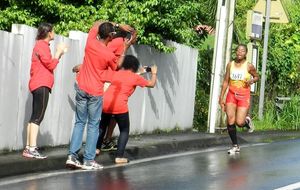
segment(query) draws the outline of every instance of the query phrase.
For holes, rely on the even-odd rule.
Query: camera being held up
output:
[[[126,37],[125,38],[129,40],[130,40],[132,36],[131,32],[126,32]]]
[[[128,40],[132,40],[130,39],[134,37],[135,38],[136,38],[136,34],[135,36],[136,31],[128,32],[129,31],[124,31],[118,28],[116,30],[116,35],[114,35],[114,39],[115,38],[121,37]],[[133,43],[135,43],[136,40],[135,39]]]
[[[146,66],[144,67],[145,71],[146,72],[152,72],[152,70],[150,66]]]
[[[155,74],[157,73],[157,66],[155,65],[151,65],[153,66],[142,66],[139,70],[138,74],[144,74],[148,73]]]

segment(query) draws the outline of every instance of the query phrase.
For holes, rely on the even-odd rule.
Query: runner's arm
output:
[[[219,103],[222,107],[225,103],[223,101],[224,96],[229,84],[230,76],[230,71],[231,63],[228,63],[226,67],[226,70],[222,86],[221,93],[219,99]]]
[[[249,64],[248,67],[248,71],[252,76],[253,78],[248,81],[247,82],[247,83],[250,87],[251,84],[256,83],[259,79],[259,75],[256,70],[253,64]]]

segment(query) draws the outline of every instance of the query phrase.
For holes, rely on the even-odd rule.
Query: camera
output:
[[[123,38],[130,40],[132,36],[132,33],[130,32],[125,31],[118,29],[116,31],[116,35],[114,35],[114,38],[122,37]]]
[[[146,72],[151,72],[152,71],[150,66],[145,66],[144,68]]]
[[[130,40],[132,36],[133,35],[129,32],[127,32],[126,35],[126,39]]]

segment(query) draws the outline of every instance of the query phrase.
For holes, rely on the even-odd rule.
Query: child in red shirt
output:
[[[117,154],[115,159],[115,163],[127,163],[128,159],[124,157],[124,153],[126,145],[128,140],[129,132],[129,121],[128,98],[134,93],[136,86],[153,88],[155,86],[156,82],[157,67],[152,65],[151,70],[152,75],[150,80],[146,80],[141,76],[136,74],[139,68],[139,62],[137,58],[131,55],[126,55],[121,70],[111,73],[107,75],[107,81],[111,82],[111,84],[108,88],[104,95],[103,109],[101,118],[100,127],[100,133],[98,143],[102,143],[107,127],[112,117],[114,117],[119,126],[120,134],[118,139],[117,150]]]
[[[133,39],[131,40],[131,44],[135,43],[135,42],[137,38],[137,32],[138,31],[134,30],[130,33],[122,30],[118,30],[117,33],[114,38],[110,43],[109,41],[108,48],[118,57],[124,55],[124,50],[123,52],[124,46],[124,41],[127,39]],[[114,118],[112,118],[108,127],[102,144],[97,144],[96,155],[100,155],[100,150],[103,151],[117,150],[117,145],[112,137],[114,129],[116,125],[116,122]],[[104,91],[107,89],[110,84],[111,83],[106,82],[104,85]]]

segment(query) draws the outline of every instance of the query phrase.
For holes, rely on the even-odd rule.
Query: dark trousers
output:
[[[47,87],[42,86],[32,91],[33,98],[32,109],[32,114],[29,123],[33,123],[37,125],[40,125],[44,117],[48,102],[49,97],[50,89]]]
[[[123,157],[124,155],[126,145],[128,141],[129,135],[129,129],[130,123],[129,118],[129,114],[127,111],[126,113],[118,114],[112,114],[102,113],[101,120],[99,128],[99,136],[97,144],[97,148],[100,149],[103,142],[104,137],[108,126],[112,117],[114,117],[119,127],[120,133],[118,140],[117,147],[117,152],[116,157]]]

